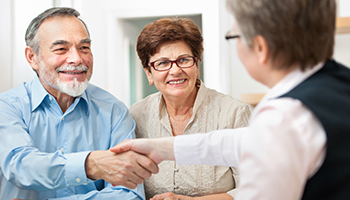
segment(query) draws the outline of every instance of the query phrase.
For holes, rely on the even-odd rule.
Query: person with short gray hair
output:
[[[49,9],[39,15],[33,19],[27,28],[25,35],[25,39],[26,45],[31,47],[38,55],[39,53],[39,38],[35,36],[37,36],[37,34],[39,27],[47,18],[63,16],[67,17],[69,16],[78,18],[83,24],[90,38],[90,34],[88,29],[84,21],[79,18],[80,14],[77,10],[71,8],[63,7],[57,7],[55,8]]]
[[[350,191],[350,69],[332,59],[333,51],[336,14],[336,0],[227,0],[227,5],[234,15],[233,33],[226,35],[226,39],[236,40],[236,48],[239,57],[251,77],[270,88],[268,92],[254,109],[250,121],[248,128],[215,131],[205,134],[182,135],[174,138],[138,139],[121,144],[111,149],[115,153],[131,150],[147,155],[157,163],[167,160],[176,160],[177,164],[206,164],[239,167],[240,182],[235,200],[340,200],[349,199]]]
[[[121,142],[135,137],[135,123],[130,115],[127,107],[122,102],[106,91],[89,83],[92,74],[93,60],[90,35],[85,24],[79,17],[79,12],[72,8],[63,8],[59,7],[48,9],[34,19],[30,24],[26,33],[26,38],[25,58],[36,73],[33,80],[0,94],[0,200],[21,199],[39,200],[54,199],[135,199],[144,200],[143,180],[152,174],[158,172],[158,168],[153,161],[141,154],[130,152],[115,154],[108,149]],[[126,189],[123,185],[133,189]]]

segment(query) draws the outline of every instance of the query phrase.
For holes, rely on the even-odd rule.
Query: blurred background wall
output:
[[[224,0],[212,0],[208,1],[198,0],[179,0],[175,1],[165,0],[49,0],[0,0],[0,42],[1,46],[0,51],[0,92],[16,87],[23,82],[29,82],[35,74],[25,59],[24,54],[25,43],[24,38],[26,29],[32,19],[46,9],[55,6],[73,7],[81,13],[81,18],[86,22],[90,32],[92,41],[92,49],[94,56],[94,70],[91,82],[107,90],[121,100],[128,106],[150,94],[158,90],[153,87],[149,86],[145,76],[140,62],[135,51],[135,47],[137,36],[145,25],[157,19],[164,17],[185,17],[190,18],[201,28],[204,39],[204,50],[203,61],[201,65],[201,78],[207,86],[240,99],[242,94],[249,93],[265,93],[267,88],[249,77],[237,56],[234,44],[226,41],[224,37],[226,33],[232,26],[233,19],[226,9]],[[336,39],[334,58],[350,67],[350,32],[335,35]],[[338,0],[338,17],[350,17],[350,0]]]

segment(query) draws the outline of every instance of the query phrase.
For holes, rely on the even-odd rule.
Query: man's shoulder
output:
[[[28,98],[30,98],[30,90],[29,92],[26,85],[29,83],[25,83],[25,82],[23,83],[17,87],[10,89],[1,93],[0,94],[0,100],[7,101],[19,101],[26,99],[25,101],[27,101]]]
[[[85,91],[86,94],[90,100],[102,102],[107,103],[111,103],[122,104],[124,105],[120,100],[109,92],[95,85],[90,83]]]

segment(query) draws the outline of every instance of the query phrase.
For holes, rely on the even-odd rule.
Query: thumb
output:
[[[133,140],[128,139],[111,148],[109,150],[115,153],[120,153],[131,150],[133,144]]]

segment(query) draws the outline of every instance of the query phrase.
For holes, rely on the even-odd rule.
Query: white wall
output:
[[[204,42],[204,77],[206,85],[219,91],[240,98],[242,93],[255,93],[266,92],[267,88],[250,78],[237,56],[235,47],[227,42],[224,38],[227,30],[231,29],[232,23],[232,16],[226,11],[225,0],[213,0],[209,1],[197,0],[178,0],[171,4],[162,0],[130,0],[126,1],[118,0],[106,0],[102,1],[92,0],[0,0],[0,25],[2,29],[0,33],[0,41],[3,46],[0,50],[0,92],[17,86],[22,82],[31,80],[34,74],[24,57],[24,50],[25,46],[24,37],[25,31],[31,19],[46,9],[53,6],[71,6],[77,9],[81,14],[82,19],[87,23],[92,37],[92,48],[94,56],[94,72],[91,82],[109,91],[127,104],[130,96],[127,63],[125,46],[130,40],[131,35],[126,33],[125,19],[144,17],[201,14]],[[350,34],[336,35],[336,40],[334,57],[345,65],[350,66]],[[350,10],[341,13],[350,16]],[[341,4],[350,0],[339,0]]]
[[[337,12],[339,13],[337,13],[339,17],[350,17],[350,1],[348,0],[338,0],[337,2],[339,6],[338,7]]]
[[[334,58],[349,67],[350,67],[350,33],[346,33],[348,34],[337,34],[335,38]],[[350,17],[350,0],[338,0],[338,14],[337,12],[338,17]]]
[[[2,48],[0,48],[0,71],[1,69],[0,78],[0,92],[4,91],[12,87],[12,61],[11,57],[12,53],[12,42],[11,29],[12,19],[11,0],[4,0],[0,1],[0,25],[1,29],[0,34],[0,43],[2,46]]]

